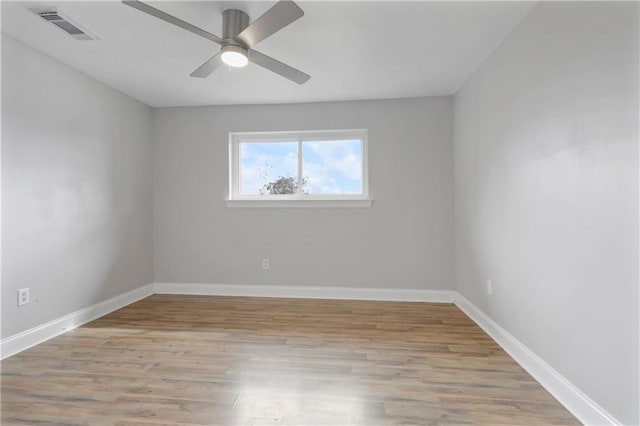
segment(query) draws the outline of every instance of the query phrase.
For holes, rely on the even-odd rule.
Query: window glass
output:
[[[298,142],[241,142],[239,146],[240,162],[240,195],[272,195],[293,194],[297,193],[298,179]]]
[[[305,194],[362,194],[362,142],[358,140],[337,140],[333,141],[302,141],[302,159],[303,189]]]

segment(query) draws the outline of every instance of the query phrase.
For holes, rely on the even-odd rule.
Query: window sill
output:
[[[234,208],[367,208],[371,206],[373,199],[368,198],[366,199],[331,199],[287,200],[225,200],[226,207]]]

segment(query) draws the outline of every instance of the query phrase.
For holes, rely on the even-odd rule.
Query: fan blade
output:
[[[281,0],[259,17],[239,34],[235,37],[243,42],[247,47],[251,48],[261,41],[282,29],[304,15],[303,11],[297,4],[290,0]]]
[[[137,0],[122,0],[122,3],[162,20],[184,29],[209,40],[222,45],[222,39],[219,37],[191,24]]]
[[[220,52],[208,60],[195,70],[195,71],[190,74],[192,77],[205,78],[209,76],[216,68],[222,64],[221,57],[221,52]]]
[[[273,58],[263,54],[255,50],[249,50],[248,55],[248,59],[252,62],[260,66],[280,75],[301,85],[310,79],[310,76]]]

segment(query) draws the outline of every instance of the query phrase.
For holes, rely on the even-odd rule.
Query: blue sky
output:
[[[362,192],[361,171],[361,140],[345,140],[343,141],[306,141],[302,143],[303,155],[303,176],[307,179],[307,184],[304,189],[311,194],[357,194]],[[275,181],[281,176],[292,177],[297,181],[297,142],[248,142],[240,144],[240,193],[247,195],[258,195],[265,184]]]

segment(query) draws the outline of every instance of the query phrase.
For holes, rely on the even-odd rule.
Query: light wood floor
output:
[[[123,425],[178,424],[219,425],[246,424],[382,424],[579,424],[568,412],[454,305],[440,304],[154,295],[77,329],[2,361],[2,425],[23,424]]]

